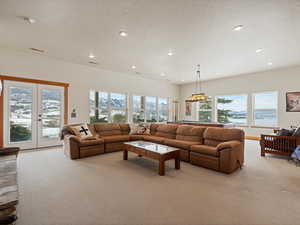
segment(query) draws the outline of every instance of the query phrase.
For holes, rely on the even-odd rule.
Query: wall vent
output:
[[[90,64],[97,65],[98,63],[93,61],[89,61]]]
[[[34,48],[30,48],[30,50],[35,52],[44,53],[45,51],[40,49]]]

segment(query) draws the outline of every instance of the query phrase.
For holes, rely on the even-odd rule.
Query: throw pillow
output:
[[[294,132],[292,131],[294,130],[282,129],[278,131],[277,135],[280,136],[292,136]]]
[[[139,124],[131,124],[130,127],[131,131],[130,129],[130,134],[150,134],[150,125],[146,123],[141,123]]]
[[[89,129],[87,124],[85,124],[87,123],[75,126],[71,126],[70,128],[72,129],[76,136],[81,137],[79,138],[84,138],[93,137],[93,136],[90,130]]]
[[[130,124],[130,134],[137,134],[138,126],[138,124]]]
[[[300,136],[300,127],[299,127],[294,131],[293,136]]]
[[[139,125],[139,131],[137,132],[140,132],[142,134],[150,134],[150,124],[148,123],[142,123],[140,124]]]

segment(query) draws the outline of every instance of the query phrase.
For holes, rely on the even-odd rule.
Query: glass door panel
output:
[[[59,136],[60,130],[63,124],[63,88],[53,86],[39,85],[39,103],[38,126],[38,147],[48,146],[55,145],[59,145],[60,143]]]
[[[25,84],[20,82],[16,82],[4,81],[4,107],[8,110],[4,110],[4,138],[5,146],[10,147],[14,147],[31,148],[35,147],[36,141],[35,134],[36,136],[36,130],[34,126],[36,118],[35,115],[34,110],[36,106],[36,88],[34,84]]]

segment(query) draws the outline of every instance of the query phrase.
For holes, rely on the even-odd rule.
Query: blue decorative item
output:
[[[300,145],[298,145],[292,154],[291,157],[293,160],[293,161],[297,163],[297,166],[300,162]]]

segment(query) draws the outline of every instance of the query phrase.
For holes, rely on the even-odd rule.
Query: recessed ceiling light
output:
[[[186,80],[181,80],[183,82]]]
[[[134,65],[131,66],[132,69],[136,69],[136,66]]]
[[[161,76],[166,76],[166,74],[165,73],[161,73]]]
[[[119,32],[119,34],[121,37],[125,37],[129,35],[128,34],[126,31],[122,30]]]
[[[260,48],[256,50],[256,53],[260,53],[264,50]]]
[[[169,51],[168,54],[168,56],[173,56],[175,54],[171,51]]]
[[[239,31],[243,29],[243,25],[238,25],[234,27],[233,30],[235,31]]]
[[[271,66],[274,64],[272,62],[268,62],[268,65]]]
[[[91,52],[91,54],[89,54],[89,58],[94,59],[95,58],[95,54],[94,56]]]
[[[32,18],[28,17],[23,17],[24,20],[29,23],[32,24],[36,23],[36,20]]]

